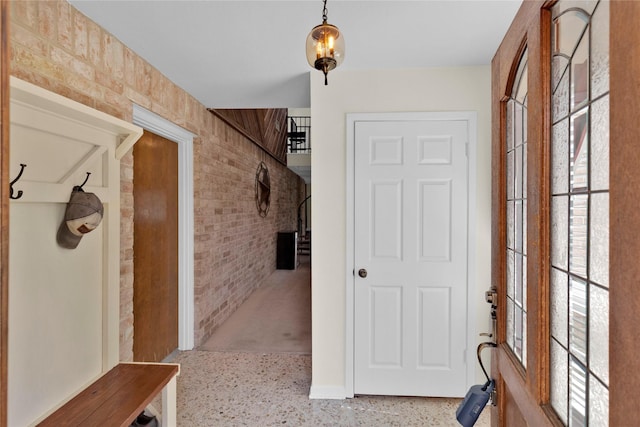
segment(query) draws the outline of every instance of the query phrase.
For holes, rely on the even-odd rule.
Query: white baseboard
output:
[[[310,389],[309,398],[312,399],[335,399],[342,400],[346,398],[347,396],[345,388],[341,386],[316,386],[312,385]]]

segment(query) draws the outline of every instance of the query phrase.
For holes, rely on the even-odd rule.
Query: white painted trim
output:
[[[354,253],[355,247],[354,237],[355,225],[355,191],[354,187],[355,159],[355,125],[356,121],[363,119],[365,116],[353,114],[347,114],[346,133],[346,186],[346,270],[346,289],[345,296],[346,300],[345,333],[345,354],[346,358],[345,367],[345,387],[346,397],[350,398],[354,397],[354,301],[355,267]]]
[[[345,399],[346,395],[346,391],[344,387],[336,386],[316,386],[312,385],[310,389],[309,399],[334,399],[341,400]]]
[[[194,346],[194,211],[193,184],[193,142],[194,134],[133,103],[133,123],[157,135],[178,143],[178,227],[179,251],[178,316],[178,328],[179,332],[178,345],[180,350],[191,350]]]
[[[478,285],[476,282],[477,275],[476,268],[476,237],[477,217],[478,213],[476,200],[477,188],[476,184],[477,180],[477,112],[467,112],[468,130],[468,161],[467,184],[468,198],[467,221],[468,225],[467,232],[468,237],[467,244],[467,275],[468,279],[467,298],[467,346],[466,357],[468,365],[467,378],[467,387],[471,387],[475,383],[475,379],[477,367],[476,358],[476,351],[478,333],[476,319],[477,306],[476,297]]]
[[[467,344],[466,359],[468,368],[467,373],[467,387],[475,383],[476,364],[475,352],[477,331],[475,323],[476,311],[475,299],[477,286],[476,281],[476,222],[477,214],[475,181],[477,170],[477,111],[453,111],[451,112],[407,112],[375,113],[348,113],[346,119],[346,267],[345,275],[346,281],[345,369],[345,397],[354,397],[354,292],[355,280],[354,249],[355,209],[354,205],[355,141],[355,123],[362,121],[407,121],[440,120],[462,120],[468,122],[468,166],[467,170],[468,192],[468,200],[467,221],[468,225],[467,294]]]

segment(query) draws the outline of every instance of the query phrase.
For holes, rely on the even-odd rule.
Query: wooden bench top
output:
[[[55,427],[70,426],[96,427],[113,426],[128,427],[172,378],[179,374],[179,365],[171,364],[151,364],[121,363],[113,368],[53,413],[38,425]]]

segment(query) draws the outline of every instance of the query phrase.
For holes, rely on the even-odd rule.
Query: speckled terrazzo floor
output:
[[[215,427],[240,426],[401,426],[460,426],[455,419],[455,411],[460,400],[439,398],[414,398],[375,396],[364,396],[343,400],[312,400],[308,399],[311,376],[311,355],[285,354],[241,353],[202,351],[189,351],[178,353],[173,361],[181,364],[181,373],[178,379],[178,426]],[[489,426],[489,412],[487,408],[476,425]]]
[[[257,291],[214,333],[213,337],[198,350],[178,353],[172,361],[181,363],[181,374],[178,378],[178,427],[290,426],[301,427],[314,426],[356,426],[379,427],[392,426],[413,427],[460,426],[454,418],[460,399],[365,396],[342,400],[309,400],[311,381],[310,328],[309,309],[311,296],[301,291],[301,287],[308,291],[310,276],[308,258],[301,257],[301,265],[296,271],[277,271],[261,286],[269,292]],[[489,411],[485,410],[476,426],[489,427]]]

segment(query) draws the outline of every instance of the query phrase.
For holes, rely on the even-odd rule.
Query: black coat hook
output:
[[[14,180],[10,182],[10,199],[14,199],[15,200],[21,198],[23,194],[23,191],[21,190],[18,191],[16,196],[14,196],[14,191],[13,186],[20,178],[21,177],[26,166],[26,164],[20,164],[21,169],[20,170],[17,176]]]
[[[73,189],[75,191],[84,191],[83,188],[83,186],[87,183],[89,178],[91,174],[90,172],[86,172],[86,177],[84,181],[81,185],[77,186],[74,186]]]

